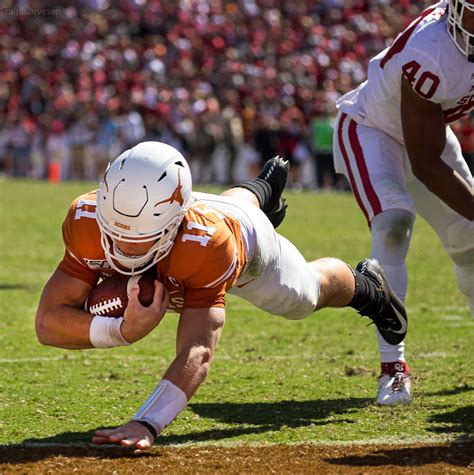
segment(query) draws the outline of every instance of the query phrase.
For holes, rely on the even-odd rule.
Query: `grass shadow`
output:
[[[325,459],[326,462],[335,465],[355,467],[385,467],[389,466],[408,467],[420,467],[424,465],[435,464],[443,464],[460,467],[469,467],[472,463],[474,459],[474,441],[468,441],[461,443],[453,443],[449,445],[436,445],[420,447],[400,448],[373,448],[372,452],[367,454],[345,456]],[[445,473],[448,473],[448,466]]]
[[[471,386],[467,384],[464,384],[451,389],[445,389],[433,392],[428,392],[422,393],[426,396],[449,396],[462,394],[462,393],[474,391],[474,386]]]
[[[453,411],[440,414],[433,415],[428,418],[428,422],[434,424],[434,426],[429,428],[430,431],[439,434],[450,434],[454,433],[459,434],[459,439],[462,440],[470,437],[474,441],[474,405],[469,406],[458,408]]]
[[[339,399],[313,400],[299,401],[292,400],[286,401],[255,403],[203,403],[189,404],[192,411],[202,417],[211,418],[218,421],[226,423],[279,426],[298,427],[313,424],[330,422],[325,420],[330,416],[346,414],[353,410],[371,405],[373,401],[367,398],[360,398],[350,397]]]
[[[463,407],[459,407],[450,412],[444,412],[440,414],[431,415],[426,421],[434,425],[427,430],[439,434],[458,434],[458,439],[462,441],[466,439],[474,439],[474,405],[470,405]],[[428,392],[422,393],[426,396],[454,396],[468,392],[474,391],[474,386],[464,384],[454,388],[441,390],[433,392]]]
[[[293,428],[332,424],[349,423],[354,422],[349,418],[335,418],[334,415],[344,415],[373,403],[372,399],[364,398],[346,398],[340,399],[297,401],[285,401],[262,403],[195,403],[189,405],[189,409],[201,417],[214,420],[221,423],[247,426],[220,430],[215,430],[177,435],[165,435],[160,437],[160,444],[173,444],[200,441],[214,441],[246,434],[255,434],[279,430],[283,426]]]
[[[282,426],[299,427],[311,425],[339,424],[343,421],[351,423],[351,419],[334,418],[334,415],[343,415],[372,403],[371,399],[360,398],[302,401],[285,401],[266,403],[196,403],[189,406],[192,411],[201,417],[211,419],[221,423],[240,425],[236,427],[190,432],[185,434],[160,436],[155,446],[160,446],[190,442],[213,442],[245,435],[256,434],[279,430]],[[94,430],[80,432],[67,432],[48,437],[25,439],[21,444],[0,446],[0,463],[9,463],[13,464],[37,461],[60,455],[70,457],[129,458],[155,456],[146,452],[135,452],[131,449],[113,445],[99,446],[90,443]]]
[[[1,283],[0,281],[0,291],[3,290],[27,290],[31,291],[35,288],[31,285],[25,284],[13,284]]]

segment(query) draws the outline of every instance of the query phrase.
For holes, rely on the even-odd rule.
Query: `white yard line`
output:
[[[26,363],[39,361],[43,361],[74,360],[79,358],[76,356],[66,356],[61,356],[30,357],[20,358],[0,358],[0,364],[5,363]]]
[[[284,355],[268,355],[264,356],[256,354],[246,354],[232,355],[216,355],[213,360],[216,361],[245,360],[249,362],[277,361],[294,360],[311,360],[317,358],[316,353]],[[31,363],[45,361],[59,361],[63,360],[66,362],[70,360],[78,361],[81,358],[76,356],[72,357],[55,357],[36,357],[14,358],[0,358],[0,364],[10,364]],[[162,357],[146,356],[134,356],[130,358],[133,361],[147,361],[159,364],[168,362],[168,360]],[[127,361],[127,356],[121,355],[120,356],[108,358],[108,360],[115,359],[123,361]],[[93,357],[88,357],[83,360],[92,360],[97,361],[101,358]]]
[[[281,355],[266,355],[264,356],[252,353],[251,354],[245,353],[246,354],[232,355],[219,354],[214,357],[214,361],[245,360],[249,362],[281,361],[294,360],[299,360],[303,361],[317,358],[316,353]],[[73,360],[77,361],[81,360],[81,356],[76,356],[71,356],[30,357],[20,358],[0,358],[0,364],[13,364],[30,363],[48,361],[63,361],[67,362]],[[130,356],[130,361],[145,361],[159,364],[166,363],[168,360],[162,357],[156,357],[151,355],[145,356],[135,356]],[[444,358],[455,356],[454,352],[443,352],[439,351],[437,352],[418,353],[417,358],[429,358],[433,357]],[[111,355],[107,360],[115,359],[123,361],[127,361],[127,355]],[[92,360],[97,361],[102,359],[101,357],[91,356],[87,356],[83,361]]]

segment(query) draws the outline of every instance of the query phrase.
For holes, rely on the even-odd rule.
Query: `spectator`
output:
[[[5,115],[0,115],[0,173],[11,174],[12,167],[9,150],[9,142],[10,138],[11,126],[7,119]]]
[[[252,176],[256,176],[258,172],[262,167],[268,157],[271,157],[277,154],[277,134],[278,122],[267,116],[262,115],[256,117],[256,123],[254,137],[255,148],[259,156],[259,163],[255,163],[255,165]]]
[[[93,156],[93,171],[94,179],[99,179],[104,173],[109,162],[119,155],[123,147],[120,142],[119,137],[119,125],[117,119],[108,108],[103,108],[100,112],[96,120],[95,127],[95,133],[93,141],[94,145]]]
[[[131,106],[127,101],[123,105],[123,114],[120,123],[120,135],[123,141],[124,148],[127,149],[131,148],[144,139],[146,133],[145,131],[143,119],[141,114],[136,107]]]
[[[91,144],[93,133],[84,111],[80,110],[78,116],[73,118],[67,134],[69,147],[70,158],[68,174],[64,176],[68,179],[77,180],[92,179],[91,164],[88,159],[91,157]]]
[[[77,178],[99,173],[106,158],[104,136],[96,130],[102,109],[113,111],[112,121],[119,129],[113,133],[116,149],[130,147],[151,134],[171,133],[183,147],[191,146],[195,116],[191,108],[209,101],[221,118],[212,113],[199,118],[200,126],[215,140],[213,151],[222,141],[230,162],[226,180],[232,181],[240,126],[248,138],[255,135],[255,145],[264,160],[278,152],[278,134],[281,151],[291,156],[296,145],[294,133],[308,137],[308,125],[318,112],[317,105],[320,101],[332,102],[364,80],[369,58],[393,38],[425,5],[426,1],[416,0],[375,2],[368,0],[349,2],[330,0],[295,2],[291,0],[216,2],[201,0],[173,2],[123,0],[113,3],[78,0],[74,2],[58,2],[52,15],[1,15],[0,20],[0,112],[10,121],[22,114],[30,128],[22,139],[20,130],[15,130],[20,142],[30,136],[41,115],[64,122],[71,140],[72,175]],[[94,162],[84,169],[86,156],[84,140],[93,141]],[[22,0],[22,8],[45,8],[50,6],[46,0]],[[195,163],[211,169],[198,174],[209,179],[215,174],[210,163],[200,157]],[[26,155],[20,151],[23,161],[15,173],[26,174],[31,171],[31,164],[26,165]],[[143,120],[147,114],[159,119],[160,123]],[[49,131],[40,127],[44,142],[48,140]],[[226,114],[235,119],[229,129]],[[298,118],[286,120],[290,110]]]
[[[11,150],[12,164],[12,175],[18,177],[24,177],[28,175],[31,169],[30,154],[32,138],[34,127],[31,121],[21,115],[13,120],[13,125],[9,139],[9,145]]]
[[[332,150],[334,126],[335,119],[334,115],[330,113],[329,107],[325,105],[321,114],[314,117],[310,125],[310,138],[311,146],[314,158],[318,188],[323,189],[335,189],[337,178],[334,170]]]

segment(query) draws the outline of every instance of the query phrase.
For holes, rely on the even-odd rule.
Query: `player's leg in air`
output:
[[[379,130],[361,125],[355,126],[349,117],[339,113],[336,127],[335,154],[336,170],[346,176],[350,183],[356,199],[368,222],[371,233],[371,256],[379,262],[392,289],[401,301],[405,300],[408,283],[407,270],[405,261],[409,247],[415,215],[412,199],[405,187],[405,171],[403,167],[405,152],[400,144]],[[404,356],[404,343],[392,345],[385,340],[378,330],[377,338],[381,363],[381,372],[378,380],[377,403],[385,405],[410,402],[410,370]],[[350,125],[355,132],[350,138],[348,130]]]
[[[396,296],[390,287],[381,267],[374,259],[365,259],[354,269],[339,259],[330,257],[308,262],[294,245],[284,237],[275,232],[269,220],[263,218],[263,213],[254,206],[234,206],[242,200],[235,201],[215,199],[211,197],[207,198],[212,206],[227,212],[231,211],[240,221],[253,226],[253,233],[249,238],[252,260],[247,270],[229,292],[249,301],[269,313],[282,316],[288,319],[303,319],[317,310],[329,307],[342,307],[349,306],[358,311],[360,315],[369,317],[388,344],[397,345],[404,340],[407,329],[407,316],[403,304]]]
[[[274,228],[278,228],[285,216],[287,206],[285,200],[281,196],[287,181],[290,165],[288,161],[279,156],[275,156],[266,162],[256,179],[238,185],[227,190],[222,193],[223,196],[231,196],[252,201],[257,206],[264,212],[272,224]]]

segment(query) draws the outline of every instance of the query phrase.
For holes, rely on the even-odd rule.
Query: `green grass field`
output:
[[[410,407],[377,407],[373,402],[379,363],[374,329],[349,309],[325,310],[302,321],[289,321],[266,314],[231,296],[228,300],[227,321],[209,377],[187,408],[161,436],[158,442],[168,444],[253,444],[268,443],[403,442],[466,439],[474,434],[474,323],[455,284],[451,264],[430,228],[418,218],[408,261],[410,282],[407,303],[410,320],[406,354],[413,373],[413,402]],[[41,346],[36,339],[34,329],[35,311],[42,287],[62,257],[61,223],[71,200],[94,186],[86,184],[64,184],[52,186],[45,183],[1,181],[0,186],[0,369],[0,445],[27,442],[88,442],[95,428],[119,425],[125,422],[144,401],[173,357],[177,316],[170,313],[152,334],[130,347],[105,350],[69,351]],[[288,217],[279,230],[297,245],[307,258],[337,256],[354,265],[369,251],[369,231],[351,195],[341,195],[288,192]]]

